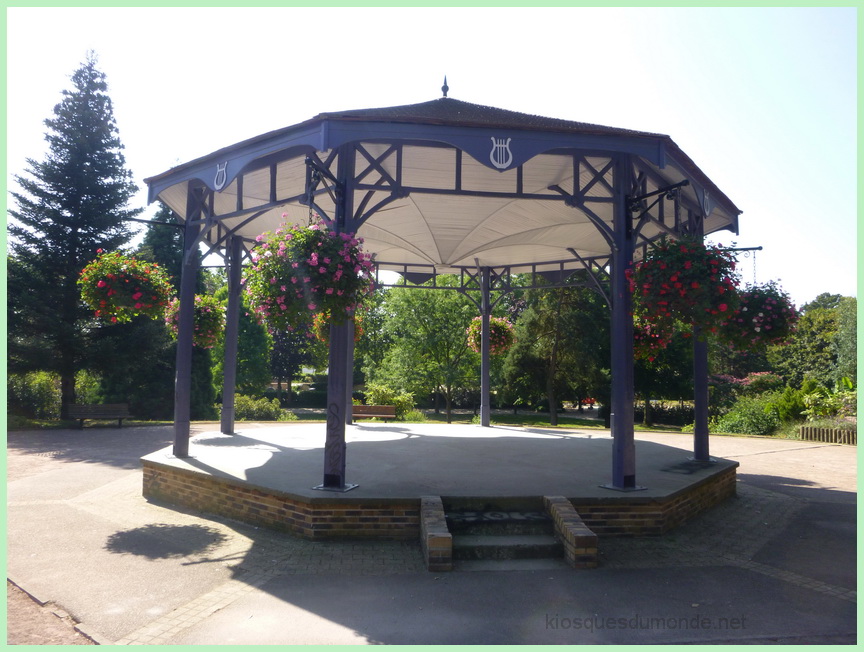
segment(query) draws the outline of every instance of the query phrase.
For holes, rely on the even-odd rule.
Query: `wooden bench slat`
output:
[[[396,415],[396,411],[395,406],[369,405],[354,405],[352,408],[352,414],[354,418],[381,418],[385,420],[391,419],[395,419]]]
[[[118,424],[121,428],[123,418],[131,418],[127,404],[70,404],[68,407],[68,413],[70,418],[79,420],[79,429],[83,429],[85,419],[118,419]]]

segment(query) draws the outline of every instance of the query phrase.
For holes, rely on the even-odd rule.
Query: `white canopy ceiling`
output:
[[[256,236],[288,222],[306,222],[309,218],[308,196],[327,218],[334,218],[337,187],[348,193],[346,229],[357,231],[382,268],[406,272],[451,272],[466,267],[509,267],[513,270],[580,269],[583,260],[610,255],[610,244],[603,232],[612,228],[616,193],[645,198],[633,215],[643,243],[698,217],[705,234],[724,229],[737,232],[738,209],[667,136],[544,118],[444,98],[417,105],[322,114],[309,121],[233,145],[148,179],[151,201],[158,198],[185,220],[190,206],[190,188],[202,195],[205,238],[214,249],[224,248],[228,235],[239,235],[250,249]],[[690,183],[675,196],[656,192],[684,180]],[[310,188],[307,181],[316,167],[322,180]]]

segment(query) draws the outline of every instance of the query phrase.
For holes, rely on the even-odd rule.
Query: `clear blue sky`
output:
[[[719,243],[765,247],[756,257],[756,281],[779,280],[799,306],[823,292],[857,296],[857,8],[297,8],[283,8],[9,8],[7,15],[7,163],[9,175],[24,172],[26,158],[44,157],[44,124],[89,48],[95,51],[107,79],[128,164],[142,190],[136,205],[146,203],[143,179],[242,139],[302,121],[322,112],[413,103],[438,98],[446,74],[452,98],[540,115],[668,134],[742,210],[739,237],[723,233]],[[753,282],[753,259],[741,259],[744,281]]]

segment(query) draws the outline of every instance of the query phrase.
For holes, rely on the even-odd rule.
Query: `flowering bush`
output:
[[[195,295],[195,303],[193,341],[194,345],[205,349],[214,348],[225,326],[225,314],[223,304],[214,297],[209,295]],[[166,312],[165,321],[176,339],[179,329],[179,299],[175,298],[169,302]]]
[[[506,318],[490,317],[489,323],[490,325],[490,354],[494,355],[504,353],[511,347],[515,340],[513,325]],[[479,353],[481,350],[482,317],[478,316],[473,319],[466,331],[468,346],[474,351]]]
[[[733,254],[718,247],[710,247],[695,239],[685,238],[674,241],[663,238],[627,273],[634,299],[634,313],[652,326],[655,332],[670,338],[676,320],[700,328],[708,332],[716,332],[726,315],[732,315],[737,305],[735,262]]]
[[[330,326],[331,322],[329,314],[321,312],[314,315],[312,321],[312,331],[309,336],[313,336],[322,343],[329,344]],[[357,342],[363,334],[362,317],[359,311],[354,313],[354,341]]]
[[[162,316],[173,290],[167,275],[156,263],[145,262],[118,252],[105,252],[99,248],[96,258],[84,267],[77,281],[83,302],[94,310],[97,318],[106,319],[113,323],[129,322],[133,317],[141,315],[156,319]]]
[[[760,394],[769,391],[774,391],[782,389],[785,384],[783,378],[771,372],[751,372],[743,380],[742,384],[747,394]]]
[[[739,292],[739,305],[729,316],[727,321],[722,325],[721,336],[738,349],[746,349],[758,344],[771,344],[785,341],[792,333],[798,318],[798,314],[788,294],[782,290],[776,282],[770,281],[763,285],[755,285]]]
[[[309,330],[315,313],[328,313],[333,323],[341,323],[350,316],[361,299],[373,290],[371,256],[361,252],[362,239],[350,233],[336,233],[329,230],[321,221],[307,226],[299,225],[284,226],[273,233],[268,232],[257,237],[258,244],[252,252],[252,263],[245,276],[245,286],[253,311],[266,322],[271,331]]]

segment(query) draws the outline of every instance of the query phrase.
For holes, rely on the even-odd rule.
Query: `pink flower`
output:
[[[108,284],[103,280],[99,280],[97,284],[97,287],[102,288],[106,286]]]

